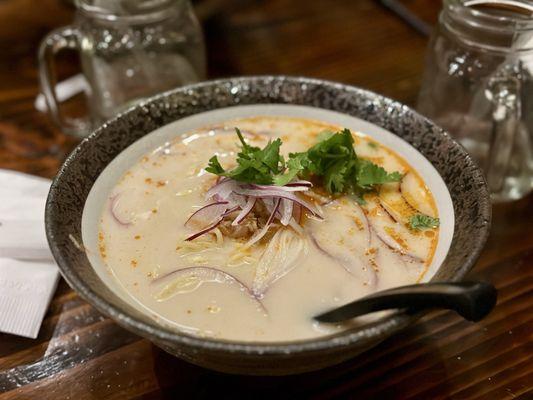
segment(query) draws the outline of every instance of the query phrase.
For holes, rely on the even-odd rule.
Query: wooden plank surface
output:
[[[144,340],[119,327],[82,300],[61,281],[38,338],[34,341],[0,333],[0,399],[61,399],[144,398],[242,398],[473,399],[512,399],[533,397],[533,221],[532,196],[519,202],[495,207],[491,237],[471,276],[491,280],[499,289],[498,306],[488,318],[477,324],[466,322],[449,312],[432,313],[404,331],[354,359],[332,368],[303,375],[277,378],[230,376],[202,369],[170,356]],[[414,104],[420,81],[427,38],[421,36],[373,0],[226,0],[197,2],[207,36],[210,77],[275,73],[310,76],[340,81],[365,87],[410,104]],[[0,168],[9,168],[49,177],[53,176],[61,162],[76,143],[53,125],[47,116],[33,109],[38,86],[35,54],[38,43],[48,30],[71,22],[72,11],[67,2],[56,0],[2,0],[0,7]],[[429,0],[405,0],[405,4],[429,23],[435,23],[440,2]],[[79,66],[73,53],[61,56],[60,75],[67,76],[76,72]],[[78,99],[69,104],[69,112],[82,113],[82,101]]]

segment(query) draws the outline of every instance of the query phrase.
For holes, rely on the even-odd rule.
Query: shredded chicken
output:
[[[232,220],[228,219],[224,219],[218,227],[224,236],[238,239],[243,238],[250,237],[259,229],[257,225],[257,219],[248,217],[244,220],[238,225],[232,225]]]
[[[258,201],[254,208],[246,218],[238,225],[232,225],[232,222],[237,212],[228,216],[229,218],[224,219],[218,227],[223,235],[236,239],[249,238],[251,237],[265,225],[270,214],[262,202]]]

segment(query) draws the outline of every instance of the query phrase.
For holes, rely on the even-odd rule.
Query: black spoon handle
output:
[[[483,282],[461,282],[459,283],[430,283],[409,285],[378,292],[324,313],[314,317],[317,321],[333,323],[346,320],[372,312],[391,309],[401,309],[405,308],[415,311],[434,308],[452,309],[469,321],[478,321],[485,317],[495,306],[497,298],[497,292],[492,284]]]

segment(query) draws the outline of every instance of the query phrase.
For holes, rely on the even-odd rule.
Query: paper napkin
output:
[[[44,225],[44,209],[50,182],[45,179],[12,171],[0,170],[0,231],[0,332],[8,333],[33,338],[37,337],[42,321],[58,282],[59,272],[50,253],[46,239]]]

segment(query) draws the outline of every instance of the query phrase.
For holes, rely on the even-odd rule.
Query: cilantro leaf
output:
[[[341,159],[332,164],[325,170],[324,177],[324,184],[328,192],[333,193],[340,193],[344,192],[348,185],[346,178],[351,167],[349,160],[347,163],[345,160]]]
[[[328,130],[324,130],[318,134],[316,138],[318,143],[328,139],[335,134],[334,133],[334,132]]]
[[[224,170],[224,169],[219,162],[217,156],[214,156],[210,158],[209,162],[208,167],[205,168],[206,171],[217,175],[223,175],[225,171]]]
[[[282,186],[287,184],[297,177],[308,179],[315,177],[321,179],[323,184],[327,191],[333,194],[342,193],[354,194],[362,203],[364,193],[372,190],[377,185],[401,180],[401,174],[397,172],[389,173],[384,169],[368,160],[358,158],[354,148],[354,139],[350,131],[346,129],[336,133],[325,131],[318,135],[318,142],[305,152],[297,153],[290,153],[287,162],[280,153],[282,142],[279,138],[269,142],[263,149],[247,144],[239,129],[235,128],[242,147],[236,158],[237,165],[233,170],[226,171],[215,156],[210,159],[205,171],[221,176],[225,176],[241,182]]]
[[[251,146],[247,143],[246,142],[240,130],[236,127],[235,130],[242,145],[242,154],[246,155],[247,153],[251,153],[261,150],[257,147]]]
[[[414,214],[409,220],[409,224],[412,229],[418,230],[427,229],[431,229],[439,227],[441,221],[437,218],[434,218],[427,215],[421,214]]]
[[[322,178],[325,188],[331,193],[348,193],[357,195],[362,201],[362,195],[380,184],[399,181],[402,175],[397,172],[389,173],[384,169],[368,160],[358,158],[354,149],[354,140],[350,130],[346,129],[336,133],[324,132],[318,136],[319,142],[305,153],[291,154],[290,157],[302,157],[302,154],[306,154],[307,163],[302,165],[303,169],[300,175],[305,177],[314,176]]]
[[[208,165],[205,170],[216,175],[228,177],[241,182],[261,184],[269,185],[274,183],[274,176],[280,175],[285,168],[285,162],[283,158],[280,154],[281,140],[277,139],[268,143],[263,149],[248,144],[245,140],[240,130],[235,128],[238,137],[241,144],[241,149],[236,158],[237,165],[234,169],[227,171],[221,166],[216,156],[211,158]]]
[[[342,160],[347,161],[356,157],[353,147],[353,138],[349,130],[346,129],[340,132],[329,136],[329,134],[322,140],[308,150],[307,153],[308,165],[306,166],[310,173],[320,176],[324,176],[329,169]]]
[[[242,182],[262,184],[272,184],[272,179],[269,167],[262,162],[262,160],[257,158],[255,154],[249,158],[241,157],[237,159],[238,166],[232,170],[224,173],[223,175]]]
[[[402,175],[397,172],[389,173],[383,168],[367,160],[359,159],[356,177],[358,185],[364,188],[369,188],[376,185],[387,183],[401,181]]]
[[[308,161],[305,153],[299,153],[299,155],[295,155],[291,154],[286,164],[286,168],[283,172],[278,174],[273,177],[273,182],[275,185],[282,186],[287,184],[297,177],[300,172],[304,169],[304,165]]]
[[[279,165],[282,158],[280,155],[280,147],[282,143],[279,138],[274,141],[267,144],[264,149],[257,151],[257,158],[265,165],[274,173],[279,173]]]

